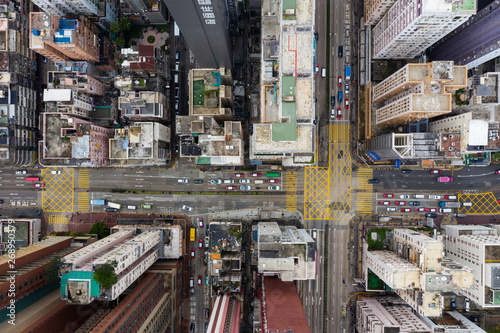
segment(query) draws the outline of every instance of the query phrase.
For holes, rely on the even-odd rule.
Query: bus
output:
[[[121,209],[121,204],[110,202],[108,202],[107,206],[113,208],[117,209]]]
[[[278,172],[267,172],[266,175],[266,177],[272,177],[276,178],[280,177],[280,173]]]
[[[191,228],[190,233],[190,241],[193,242],[195,241],[196,235],[196,230],[195,228]]]
[[[26,179],[24,180],[29,181],[40,181],[40,177],[26,177]]]

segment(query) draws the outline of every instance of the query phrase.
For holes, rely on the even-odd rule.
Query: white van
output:
[[[192,276],[190,279],[190,287],[194,287],[194,279]]]
[[[416,199],[425,199],[425,195],[423,194],[413,194],[412,197]]]
[[[175,74],[174,77],[174,83],[177,84],[179,82],[178,75],[179,74]]]
[[[223,183],[226,184],[233,184],[234,182],[234,180],[224,180]]]
[[[472,203],[470,202],[463,202],[462,205],[468,207],[472,206]]]
[[[451,213],[452,211],[452,209],[450,208],[439,208],[439,212],[442,213]]]
[[[312,238],[315,239],[316,239],[317,235],[317,230],[314,228],[312,231]]]
[[[321,75],[324,79],[326,76],[326,68],[324,67],[322,67],[321,74]]]
[[[264,180],[255,180],[255,184],[263,184],[264,182]]]
[[[136,210],[137,208],[137,206],[133,205],[127,205],[127,209],[132,210]]]

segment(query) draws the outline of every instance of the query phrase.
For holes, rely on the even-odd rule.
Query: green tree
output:
[[[120,24],[118,23],[111,23],[110,28],[111,31],[117,34],[119,33],[120,29]]]
[[[58,278],[59,270],[60,265],[62,264],[62,260],[60,256],[56,256],[55,255],[45,269],[45,278],[48,284],[54,281]]]
[[[104,222],[98,222],[93,225],[89,231],[89,234],[96,234],[98,235],[98,239],[101,239],[109,235],[110,233],[110,229],[105,226]]]
[[[500,152],[493,152],[491,156],[493,160],[495,160],[499,161],[500,159]]]
[[[105,289],[110,289],[117,281],[117,275],[114,269],[117,265],[117,261],[113,261],[104,264],[100,266],[94,271],[93,278],[96,281]]]
[[[153,36],[148,36],[147,39],[148,43],[152,43],[151,44],[155,42],[155,37]]]
[[[125,44],[125,39],[123,37],[119,37],[116,39],[116,43],[119,47],[123,47]]]
[[[130,30],[131,26],[131,22],[126,18],[121,18],[119,22],[120,29],[124,31],[126,31]]]

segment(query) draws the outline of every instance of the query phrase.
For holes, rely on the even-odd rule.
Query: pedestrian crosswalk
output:
[[[89,170],[79,170],[78,183],[78,187],[81,189],[88,189],[89,187]]]
[[[68,224],[68,219],[65,215],[61,215],[47,214],[47,220],[46,218],[47,223],[52,224]]]
[[[87,192],[78,192],[78,210],[79,212],[84,211],[89,211],[90,206],[89,197],[89,193]]]
[[[371,213],[373,204],[372,196],[372,192],[373,188],[372,184],[368,183],[368,180],[373,178],[373,170],[368,168],[359,168],[357,174],[357,190],[358,188],[357,196],[357,210],[359,214],[367,213]]]
[[[286,173],[286,209],[290,211],[296,211],[297,209],[297,174],[295,173]]]

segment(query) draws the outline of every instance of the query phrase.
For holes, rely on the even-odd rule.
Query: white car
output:
[[[247,185],[242,185],[241,187],[240,185],[240,190],[251,190],[251,186]]]
[[[280,186],[269,186],[268,189],[271,190],[280,190]]]
[[[443,197],[440,195],[429,195],[429,199],[440,199]]]
[[[27,174],[27,171],[25,170],[19,170],[14,173],[16,174]]]
[[[387,207],[387,211],[390,212],[395,212],[396,210],[396,208],[394,207]]]
[[[239,183],[243,184],[247,184],[251,182],[250,181],[249,179],[241,179],[240,178]]]
[[[188,211],[193,211],[193,207],[185,205],[184,206],[183,204],[182,209]]]
[[[402,199],[408,199],[411,197],[408,195],[400,195],[399,197]]]
[[[61,171],[57,170],[55,170],[50,172],[52,173],[50,174],[57,175],[61,174]]]

